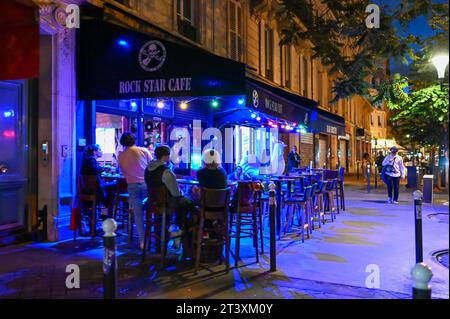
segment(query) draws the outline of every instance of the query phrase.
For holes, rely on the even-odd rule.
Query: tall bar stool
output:
[[[297,212],[297,218],[301,232],[301,237],[303,243],[304,241],[304,233],[306,228],[307,236],[308,239],[311,231],[310,222],[310,214],[312,210],[311,201],[313,186],[306,186],[304,192],[301,197],[297,196],[286,199],[286,218],[283,231],[286,235],[287,227]],[[292,213],[290,212],[292,207]]]
[[[133,232],[133,210],[130,208],[129,201],[128,185],[125,178],[117,178],[117,186],[113,218],[117,220],[121,219],[121,226],[124,227],[125,223],[127,226],[128,239],[129,243],[131,243]]]
[[[243,238],[253,238],[253,245],[255,249],[257,263],[259,262],[258,235],[258,217],[257,212],[259,209],[259,216],[260,224],[261,226],[262,213],[260,209],[261,201],[260,202],[261,193],[259,190],[260,183],[256,183],[251,181],[238,181],[237,194],[237,200],[232,210],[232,214],[230,214],[230,226],[229,228],[231,232],[230,238],[235,238],[235,267],[238,266],[240,250],[240,240]],[[261,244],[263,244],[263,238],[261,235]],[[235,230],[233,233],[233,226],[235,226]]]
[[[331,221],[335,221],[333,220],[336,219],[336,207],[334,202],[336,189],[337,185],[337,179],[331,179],[333,180],[328,180],[327,187],[325,188],[325,192],[326,196],[325,197],[326,207],[331,217]],[[339,205],[338,201],[336,205]]]
[[[91,237],[94,238],[96,229],[97,219],[97,213],[102,210],[102,205],[99,199],[97,194],[99,185],[98,175],[79,175],[77,181],[77,188],[79,192],[78,196],[80,205],[81,213],[88,211],[92,212],[91,213],[90,220],[90,229]]]
[[[229,265],[230,243],[228,223],[228,217],[230,192],[230,188],[220,189],[215,189],[201,188],[201,200],[200,213],[195,246],[195,268],[194,273],[196,274],[200,265],[201,249],[203,244],[207,242],[203,240],[205,220],[212,220],[220,222],[220,241],[211,244],[217,245],[221,247],[225,244],[225,256],[226,272],[229,272]],[[220,263],[223,263],[223,256],[221,251]]]
[[[142,261],[145,261],[147,246],[151,247],[152,238],[156,238],[156,251],[159,252],[160,258],[160,265],[163,269],[166,252],[166,247],[168,239],[167,228],[167,216],[170,209],[169,206],[169,201],[167,188],[164,186],[149,190],[148,205],[146,212],[146,224],[144,240],[144,246],[142,252]],[[147,245],[148,241],[150,245]]]
[[[316,190],[315,195],[314,208],[314,212],[318,219],[319,223],[319,228],[321,227],[321,223],[325,225],[324,213],[325,215],[325,202],[324,198],[325,192],[328,182],[329,181],[323,181],[319,183],[319,186]]]

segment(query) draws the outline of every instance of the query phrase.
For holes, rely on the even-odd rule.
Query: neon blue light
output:
[[[238,100],[238,104],[241,105],[243,105],[245,101],[245,100],[241,98],[241,99]]]
[[[11,111],[5,111],[3,114],[4,117],[7,118],[14,117],[14,111],[10,110]]]
[[[117,41],[117,44],[123,47],[129,47],[129,44],[126,40],[120,39]]]
[[[253,119],[257,117],[258,116],[254,113],[252,113],[251,115],[251,119],[252,117]]]
[[[134,100],[133,102],[132,100],[131,105],[133,108],[138,106],[137,105],[137,104]]]
[[[200,168],[202,163],[201,155],[197,153],[193,153],[191,157],[191,169],[196,170]]]

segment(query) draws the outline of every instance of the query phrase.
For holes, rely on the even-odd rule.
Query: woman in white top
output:
[[[391,166],[385,173],[387,177],[386,180],[387,184],[388,198],[388,203],[398,204],[399,187],[400,177],[404,180],[405,176],[406,170],[401,156],[397,155],[398,151],[397,147],[393,147],[390,149],[391,153],[386,156],[382,163],[383,167],[389,165]]]

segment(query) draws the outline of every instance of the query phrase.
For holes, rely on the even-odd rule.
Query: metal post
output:
[[[414,201],[415,223],[415,237],[416,259],[416,263],[420,263],[423,262],[423,251],[422,228],[422,192],[418,190],[416,190],[413,194]]]
[[[356,161],[356,166],[357,176],[357,180],[359,180],[359,161]]]
[[[270,183],[269,186],[269,201],[270,223],[270,271],[274,273],[277,269],[276,268],[276,236],[275,225],[276,203],[276,186],[274,183]]]
[[[117,224],[114,219],[108,218],[103,222],[102,227],[104,233],[103,237],[104,241],[104,252],[103,267],[104,299],[113,299],[117,298],[117,265],[116,244],[115,240],[116,236],[115,232],[117,228]]]
[[[371,189],[371,180],[370,182],[371,174],[371,166],[369,163],[367,166],[367,192],[370,193]]]
[[[378,172],[378,169],[377,164],[374,164],[374,168],[375,166],[374,171],[375,185],[375,189],[377,189]]]
[[[429,283],[433,275],[432,271],[430,267],[424,263],[417,263],[413,268],[411,272],[414,281],[413,292],[413,299],[431,299],[432,291]]]

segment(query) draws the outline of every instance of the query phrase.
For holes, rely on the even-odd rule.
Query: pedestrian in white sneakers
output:
[[[406,170],[401,156],[397,155],[398,150],[395,146],[390,149],[391,153],[386,156],[382,164],[385,177],[385,181],[387,185],[388,199],[388,203],[398,204],[399,188],[400,176],[403,180],[405,177]]]

